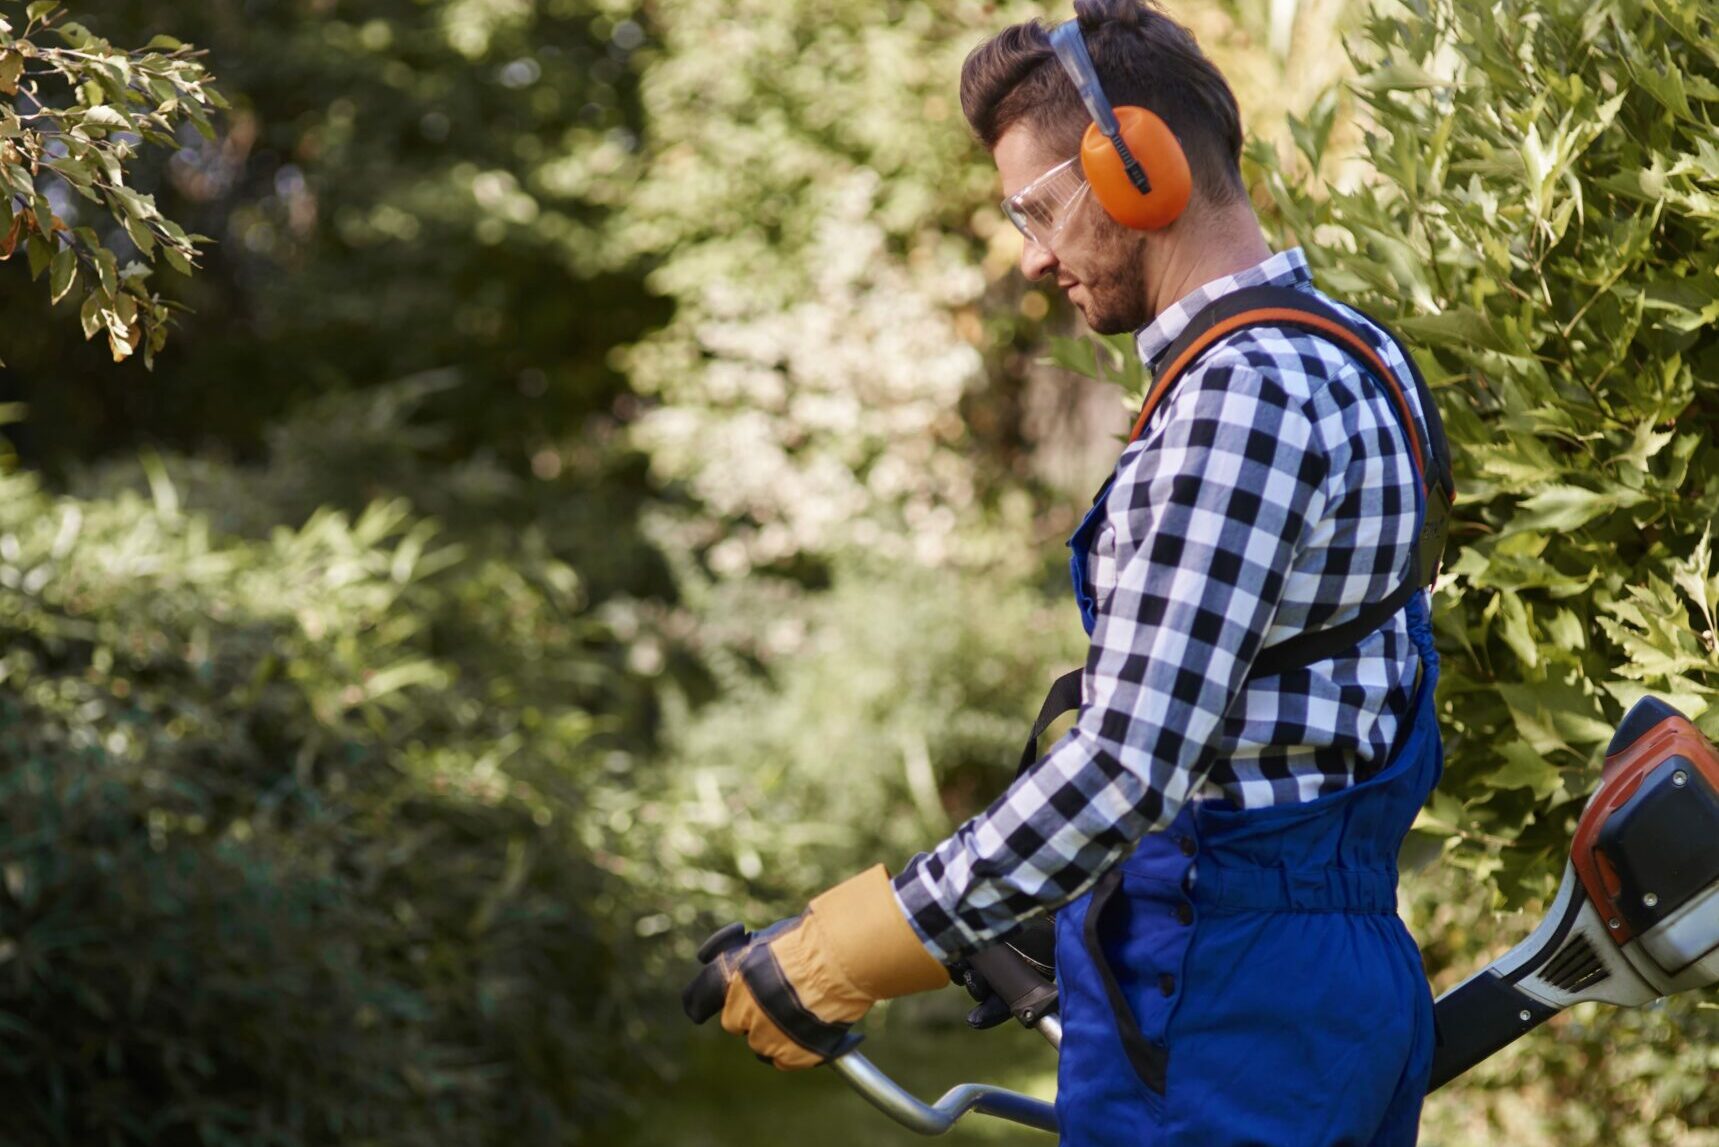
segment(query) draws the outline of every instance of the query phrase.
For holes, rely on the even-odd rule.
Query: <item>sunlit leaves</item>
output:
[[[141,352],[147,366],[166,340],[171,307],[147,287],[145,274],[121,274],[117,255],[90,226],[69,227],[57,214],[47,193],[53,186],[77,196],[73,210],[82,215],[88,202],[96,215],[116,223],[142,260],[151,262],[161,255],[180,274],[195,268],[199,240],[162,215],[151,198],[125,185],[125,169],[142,144],[175,147],[177,125],[187,122],[212,137],[208,110],[220,104],[196,52],[169,36],[158,36],[141,52],[117,49],[79,24],[60,19],[57,3],[36,3],[28,6],[26,35],[8,40],[0,59],[0,125],[0,193],[7,201],[11,229],[0,249],[1,260],[23,239],[34,278],[48,270],[50,299],[57,304],[81,284],[87,295],[79,311],[86,338],[105,329],[116,362]]]

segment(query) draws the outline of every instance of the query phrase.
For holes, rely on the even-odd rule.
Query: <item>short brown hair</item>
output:
[[[1195,185],[1208,202],[1231,203],[1245,194],[1239,163],[1243,140],[1236,99],[1223,76],[1202,52],[1190,31],[1144,0],[1075,0],[1074,6],[1090,56],[1113,106],[1141,106],[1158,114],[1182,143]],[[1035,20],[1009,27],[971,51],[963,64],[960,92],[963,112],[977,139],[991,152],[1009,128],[1022,121],[1059,154],[1074,155],[1090,118],[1049,43],[1049,26]]]

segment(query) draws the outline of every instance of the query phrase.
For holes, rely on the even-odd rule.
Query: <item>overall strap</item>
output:
[[[1436,580],[1456,493],[1449,447],[1439,412],[1419,368],[1394,332],[1369,314],[1366,318],[1398,346],[1407,365],[1426,427],[1424,439],[1402,381],[1389,367],[1370,336],[1345,315],[1309,293],[1289,287],[1261,286],[1230,292],[1202,309],[1164,353],[1165,366],[1156,373],[1128,441],[1138,440],[1165,397],[1200,357],[1223,339],[1245,329],[1264,326],[1293,329],[1325,339],[1358,360],[1385,389],[1410,447],[1412,460],[1423,494],[1421,528],[1410,568],[1400,585],[1382,600],[1367,604],[1356,617],[1340,625],[1306,631],[1261,650],[1250,669],[1246,682],[1306,667],[1346,651],[1394,617],[1421,588]],[[1078,670],[1059,677],[1048,694],[1024,748],[1017,777],[1037,761],[1037,740],[1057,717],[1080,706]]]
[[[1448,444],[1436,405],[1412,356],[1402,350],[1427,427],[1424,439],[1402,382],[1387,364],[1372,339],[1349,318],[1311,294],[1290,287],[1262,286],[1233,291],[1202,310],[1165,352],[1166,366],[1156,379],[1134,430],[1134,438],[1142,434],[1163,395],[1214,344],[1243,329],[1266,326],[1292,329],[1325,339],[1358,360],[1386,391],[1407,440],[1423,494],[1421,524],[1414,557],[1402,582],[1385,598],[1368,604],[1352,619],[1339,625],[1306,631],[1262,650],[1250,668],[1247,682],[1302,668],[1346,651],[1394,617],[1422,586],[1431,586],[1437,576],[1456,492]],[[1387,329],[1387,338],[1402,345]]]

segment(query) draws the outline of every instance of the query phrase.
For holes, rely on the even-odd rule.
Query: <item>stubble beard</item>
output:
[[[1100,283],[1088,283],[1089,304],[1085,316],[1090,329],[1099,335],[1110,335],[1134,331],[1147,324],[1143,295],[1137,282],[1119,282],[1108,280]]]
[[[1105,237],[1120,256],[1114,263],[1085,281],[1089,302],[1084,314],[1089,328],[1101,336],[1135,331],[1147,323],[1145,285],[1142,280],[1141,263],[1130,233],[1118,225],[1111,224],[1117,234]]]

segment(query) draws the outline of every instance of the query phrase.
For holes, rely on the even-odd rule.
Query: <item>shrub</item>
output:
[[[0,476],[0,1005],[0,1094],[10,1143],[288,1144],[567,1143],[615,1107],[623,1057],[639,1035],[615,928],[612,883],[581,844],[583,795],[597,774],[592,707],[614,682],[595,652],[575,573],[522,541],[509,553],[462,555],[399,502],[378,502],[354,517],[325,510],[257,541],[224,536],[176,504],[176,491],[158,470],[153,500],[127,491],[97,500],[48,496],[27,475]]]

